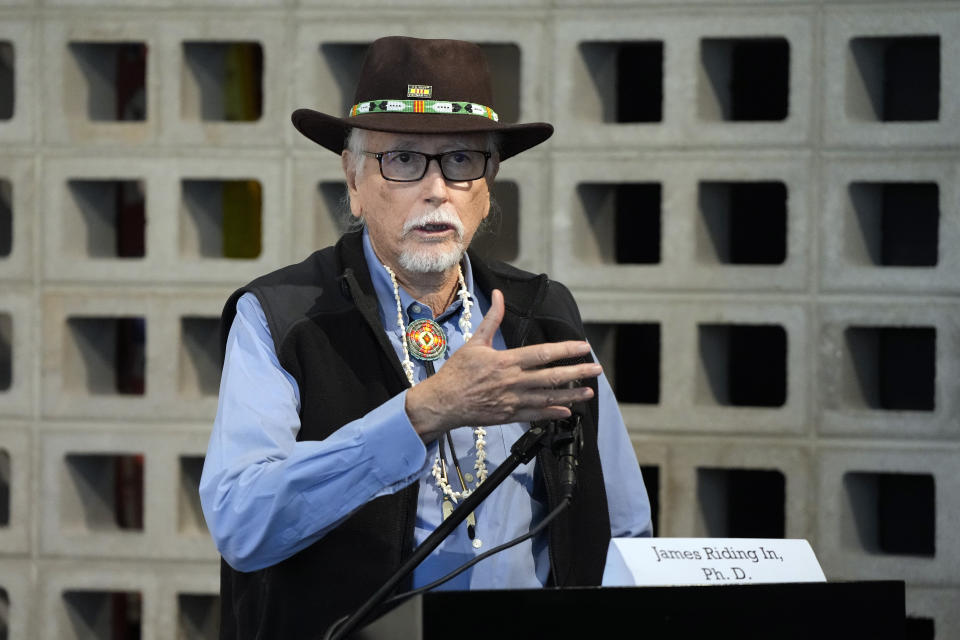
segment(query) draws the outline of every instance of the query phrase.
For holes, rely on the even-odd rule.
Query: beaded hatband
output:
[[[384,99],[367,101],[353,105],[348,116],[353,117],[367,113],[408,113],[458,115],[469,115],[485,117],[495,122],[499,122],[499,116],[494,110],[487,106],[469,102],[429,100],[393,100]]]
[[[404,356],[401,365],[412,388],[416,384],[413,376],[414,366],[410,358],[410,350],[407,337],[411,331],[409,326],[405,330],[398,283],[394,271],[384,263],[384,268],[390,276],[393,287],[397,311],[397,320],[402,336],[401,343]],[[431,473],[443,495],[455,503],[469,496],[472,491],[464,486],[463,491],[454,491],[449,484],[444,466],[438,450]],[[463,333],[465,342],[472,338],[471,309],[473,303],[469,296],[463,275],[462,268],[458,267],[459,290],[457,294],[462,304],[462,310],[458,325]],[[476,459],[474,466],[476,473],[476,488],[487,478],[485,443],[486,430],[482,427],[476,427],[473,431],[475,437]],[[442,328],[433,323],[442,334]],[[443,339],[445,350],[446,338],[444,334]],[[411,327],[416,323],[411,323]]]

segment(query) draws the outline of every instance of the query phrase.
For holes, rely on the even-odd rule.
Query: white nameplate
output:
[[[602,584],[608,586],[720,585],[742,583],[825,582],[826,578],[808,542],[802,539],[640,538],[615,538],[610,541]]]

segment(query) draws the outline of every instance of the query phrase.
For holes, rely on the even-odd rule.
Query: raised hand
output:
[[[569,382],[598,376],[602,370],[598,363],[558,366],[547,366],[554,361],[584,356],[591,351],[588,343],[580,341],[539,344],[501,351],[493,349],[492,342],[504,314],[503,296],[499,290],[493,290],[490,309],[468,343],[455,352],[437,373],[408,391],[405,408],[413,426],[425,441],[430,441],[445,431],[460,426],[481,426],[548,419],[561,419],[570,416],[569,404],[590,399],[594,394],[590,387],[561,388]]]

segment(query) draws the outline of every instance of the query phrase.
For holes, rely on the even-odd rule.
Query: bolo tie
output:
[[[436,373],[434,362],[443,356],[447,347],[447,339],[443,328],[433,319],[416,319],[407,326],[405,336],[410,353],[424,364],[428,378]],[[470,491],[461,468],[451,433],[448,429],[438,443],[442,474],[449,485],[446,460],[445,443],[449,448],[462,492]],[[467,532],[470,539],[477,547],[475,513],[471,512],[467,519]],[[450,496],[444,494],[442,500],[442,512],[444,521],[448,518],[455,508]]]

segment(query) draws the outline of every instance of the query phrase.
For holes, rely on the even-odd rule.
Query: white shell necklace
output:
[[[384,263],[384,268],[390,276],[397,308],[397,322],[400,330],[403,355],[402,368],[412,388],[415,384],[414,375],[414,366],[410,358],[410,349],[408,345],[407,332],[404,322],[398,283],[394,271]],[[462,491],[454,491],[448,481],[446,467],[438,451],[432,469],[432,475],[435,479],[437,486],[445,497],[455,503],[469,496],[471,492],[464,482]],[[458,266],[459,289],[456,295],[461,299],[462,311],[458,324],[463,334],[465,343],[472,337],[471,308],[473,304],[466,286],[461,267]],[[487,478],[485,442],[486,429],[477,426],[473,431],[475,436],[476,460],[474,467],[476,471],[475,489]],[[478,546],[479,540],[474,540],[474,546]]]

